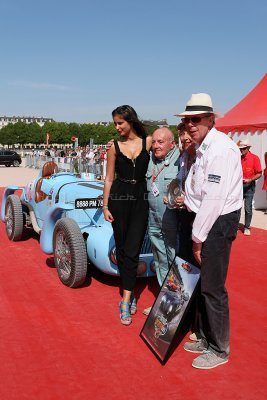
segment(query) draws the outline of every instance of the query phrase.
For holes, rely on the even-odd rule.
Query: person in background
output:
[[[79,157],[79,159],[82,155],[82,150],[80,146],[79,146],[75,148],[76,154],[77,152],[77,157]]]
[[[176,115],[182,118],[187,132],[197,144],[196,153],[196,160],[189,171],[185,184],[185,198],[184,202],[189,212],[195,213],[192,229],[193,249],[194,257],[201,267],[200,272],[200,290],[197,300],[199,329],[201,336],[201,340],[194,342],[187,342],[184,346],[185,350],[194,353],[202,353],[192,361],[192,366],[199,369],[211,369],[228,362],[230,350],[229,345],[229,308],[227,291],[225,287],[232,242],[236,238],[242,204],[242,171],[239,148],[228,136],[214,128],[215,118],[218,114],[213,111],[212,101],[209,95],[205,93],[192,94],[186,106],[185,111]]]
[[[107,159],[107,152],[105,148],[101,151],[100,158],[101,162],[101,166],[103,178],[104,180],[106,175]]]
[[[50,155],[53,160],[55,156],[55,149],[53,146],[50,150]]]
[[[244,140],[237,143],[241,153],[241,161],[243,173],[243,194],[245,214],[244,235],[251,235],[250,228],[252,217],[252,206],[254,194],[255,194],[256,180],[260,178],[262,174],[262,170],[259,157],[249,151],[251,146],[247,140]]]
[[[177,244],[177,233],[178,229],[177,222],[177,214],[176,209],[170,209],[165,205],[163,200],[167,193],[168,186],[172,180],[176,177],[177,173],[179,152],[175,143],[173,134],[167,127],[156,129],[152,136],[152,153],[147,172],[147,184],[149,208],[149,213],[148,232],[152,245],[152,249],[154,260],[155,268],[159,285],[161,286],[175,257]],[[151,307],[147,307],[143,312],[146,316],[150,313]]]
[[[94,167],[94,153],[93,149],[92,149],[88,146],[87,148],[85,157],[87,162],[87,166],[88,172],[93,172],[93,173],[95,172]]]
[[[107,169],[103,197],[103,211],[105,220],[112,224],[116,246],[116,253],[117,261],[122,283],[122,299],[119,304],[120,312],[120,320],[123,325],[129,325],[132,321],[132,315],[135,314],[137,308],[134,294],[139,256],[147,227],[148,213],[148,206],[146,184],[145,178],[150,157],[149,152],[151,145],[151,137],[147,137],[144,126],[138,118],[136,111],[130,105],[123,105],[115,109],[112,114],[115,127],[120,136],[119,142],[115,140],[107,153]]]
[[[47,148],[46,147],[44,154],[46,157],[50,157],[51,155],[50,150]]]
[[[192,226],[194,218],[192,213],[188,211],[184,203],[185,184],[190,168],[194,164],[196,156],[195,143],[190,136],[186,130],[184,123],[182,121],[177,127],[179,134],[179,139],[181,146],[181,153],[179,157],[178,164],[178,171],[177,178],[179,185],[182,190],[182,196],[176,198],[175,202],[177,207],[178,218],[179,232],[179,237],[178,256],[183,259],[193,264],[196,264],[193,254],[192,249]]]
[[[177,179],[179,187],[181,188],[182,194],[181,196],[175,198],[175,202],[177,209],[178,235],[177,233],[178,244],[177,255],[181,258],[199,267],[193,255],[192,246],[193,245],[192,238],[192,226],[194,219],[194,213],[188,211],[184,204],[185,182],[191,167],[195,163],[196,154],[195,143],[185,129],[185,125],[182,121],[177,127],[179,138],[179,145],[181,152],[178,159],[178,171],[176,179]],[[197,317],[197,306],[195,300],[191,306],[192,311],[192,323],[191,327],[192,333],[189,337],[190,340],[195,341],[200,339]],[[166,196],[163,201],[168,205],[168,200]]]
[[[188,211],[184,203],[185,185],[186,179],[190,170],[190,169],[195,162],[196,156],[196,144],[186,130],[185,125],[182,121],[177,127],[179,134],[179,140],[181,148],[181,153],[178,162],[178,170],[177,179],[182,190],[182,196],[176,198],[175,204],[176,203],[178,218],[178,251],[177,255],[184,260],[191,263],[199,268],[199,265],[195,259],[193,254],[192,227],[194,219],[194,213]],[[199,340],[201,337],[199,332],[197,304],[195,298],[191,304],[192,316],[191,333],[189,337],[190,340],[195,341]]]
[[[67,154],[66,147],[63,147],[62,151],[61,149],[59,153],[60,157],[64,158],[62,157],[66,157]]]
[[[97,147],[94,151],[94,170],[96,175],[100,177],[101,177],[101,174],[102,170],[101,172],[100,157],[100,147]]]
[[[73,150],[70,150],[69,156],[72,157],[77,157],[77,154],[76,149],[71,149]]]

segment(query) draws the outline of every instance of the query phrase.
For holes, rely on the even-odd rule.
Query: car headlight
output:
[[[117,265],[116,251],[116,247],[115,246],[110,250],[109,257],[110,259],[113,264]]]
[[[137,271],[137,275],[139,276],[144,274],[145,273],[147,269],[147,265],[145,261],[141,260],[138,263]]]
[[[150,265],[150,269],[154,274],[156,271],[154,259],[153,261],[151,261]]]

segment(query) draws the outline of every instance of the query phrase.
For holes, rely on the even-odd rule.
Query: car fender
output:
[[[2,222],[5,222],[5,210],[7,198],[8,196],[13,194],[18,190],[20,190],[24,188],[14,185],[10,185],[6,187],[3,193],[1,209],[1,218]]]
[[[40,237],[40,246],[43,252],[47,254],[52,254],[53,252],[53,234],[55,223],[56,223],[58,219],[62,218],[64,211],[74,210],[74,205],[70,204],[62,203],[58,203],[56,204],[50,208],[46,215],[43,225]]]
[[[89,261],[98,267],[97,268],[104,272],[108,274],[115,275],[119,275],[118,267],[111,262],[110,255],[110,251],[114,248],[115,244],[112,227],[103,225],[101,227],[93,226],[92,227],[85,229],[89,236],[88,235],[86,246],[87,244],[87,253]]]
[[[87,253],[89,261],[97,267],[98,269],[107,274],[120,276],[118,266],[111,261],[111,252],[115,247],[115,240],[113,234],[112,226],[108,224],[105,225],[97,226],[91,226],[85,230],[88,235],[86,246],[87,246]],[[150,266],[153,261],[153,257],[152,253],[141,253],[139,257],[139,263],[145,262],[146,266],[146,270],[143,274],[138,276],[146,277],[156,275],[151,270]]]

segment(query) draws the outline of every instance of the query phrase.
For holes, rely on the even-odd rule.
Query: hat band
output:
[[[185,112],[186,111],[200,111],[213,112],[213,108],[208,106],[201,106],[196,105],[194,106],[186,106]]]

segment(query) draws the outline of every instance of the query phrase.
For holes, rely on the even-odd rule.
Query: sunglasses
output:
[[[188,117],[182,118],[182,122],[187,124],[191,122],[191,123],[195,124],[200,123],[203,118],[208,118],[209,116],[209,115],[207,116],[200,116],[202,117],[198,116]]]

